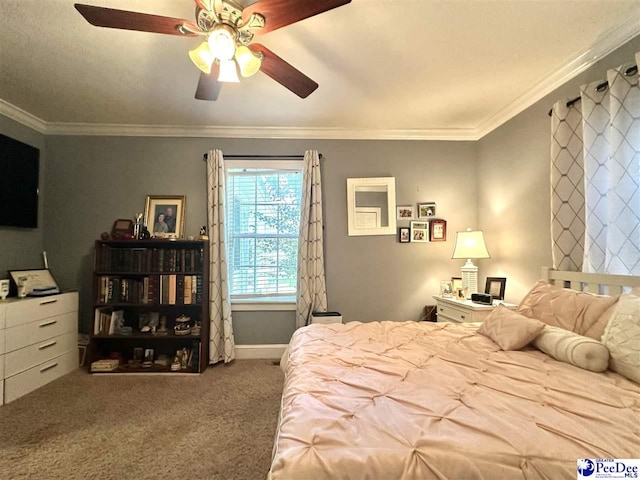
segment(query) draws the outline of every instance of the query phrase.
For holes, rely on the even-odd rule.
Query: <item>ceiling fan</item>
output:
[[[252,42],[254,35],[269,32],[349,3],[352,0],[260,0],[244,8],[232,0],[196,0],[195,23],[182,19],[81,4],[74,4],[77,11],[91,24],[96,26],[193,37],[200,36],[205,40],[196,48],[188,53],[191,59],[201,72],[195,96],[195,99],[217,101],[223,82],[239,82],[237,71],[245,78],[261,71],[300,97],[305,98],[318,88],[318,84],[261,44]]]

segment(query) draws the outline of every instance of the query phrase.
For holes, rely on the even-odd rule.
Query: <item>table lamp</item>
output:
[[[486,247],[482,230],[473,231],[469,228],[463,232],[457,232],[453,253],[451,259],[466,259],[466,263],[461,268],[463,288],[467,288],[467,296],[477,292],[478,267],[473,264],[472,259],[478,259],[491,258]]]

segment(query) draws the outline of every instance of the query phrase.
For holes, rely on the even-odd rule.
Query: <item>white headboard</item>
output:
[[[556,270],[549,267],[542,267],[542,279],[551,284],[596,294],[617,295],[632,288],[640,286],[640,277],[635,276],[619,275],[599,274]]]

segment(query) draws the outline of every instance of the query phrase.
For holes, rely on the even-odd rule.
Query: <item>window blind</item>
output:
[[[227,207],[226,205],[228,256],[230,275],[230,293],[233,298],[290,297],[295,295],[297,279],[297,258],[302,182],[302,169],[254,168],[228,168],[227,173]]]

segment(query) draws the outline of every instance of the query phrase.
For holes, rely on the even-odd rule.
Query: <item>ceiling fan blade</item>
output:
[[[201,73],[196,92],[195,98],[200,100],[215,101],[218,99],[222,85],[222,83],[217,80],[219,73],[219,65],[215,62],[212,66],[212,70],[210,74]]]
[[[156,33],[169,34],[185,36],[195,36],[195,34],[181,32],[178,27],[184,25],[191,29],[198,31],[198,26],[193,23],[183,19],[174,18],[141,13],[94,6],[81,4],[74,4],[76,10],[91,24],[96,26]]]
[[[347,4],[352,0],[308,0],[304,1],[298,0],[260,0],[255,3],[245,8],[242,13],[243,22],[246,24],[253,13],[258,13],[264,16],[266,20],[265,26],[261,28],[252,28],[253,33],[266,33],[283,27],[299,21]]]
[[[260,52],[264,55],[260,69],[264,73],[300,97],[305,98],[318,88],[318,84],[304,74],[262,45],[254,43],[249,46],[250,49],[255,51]]]

